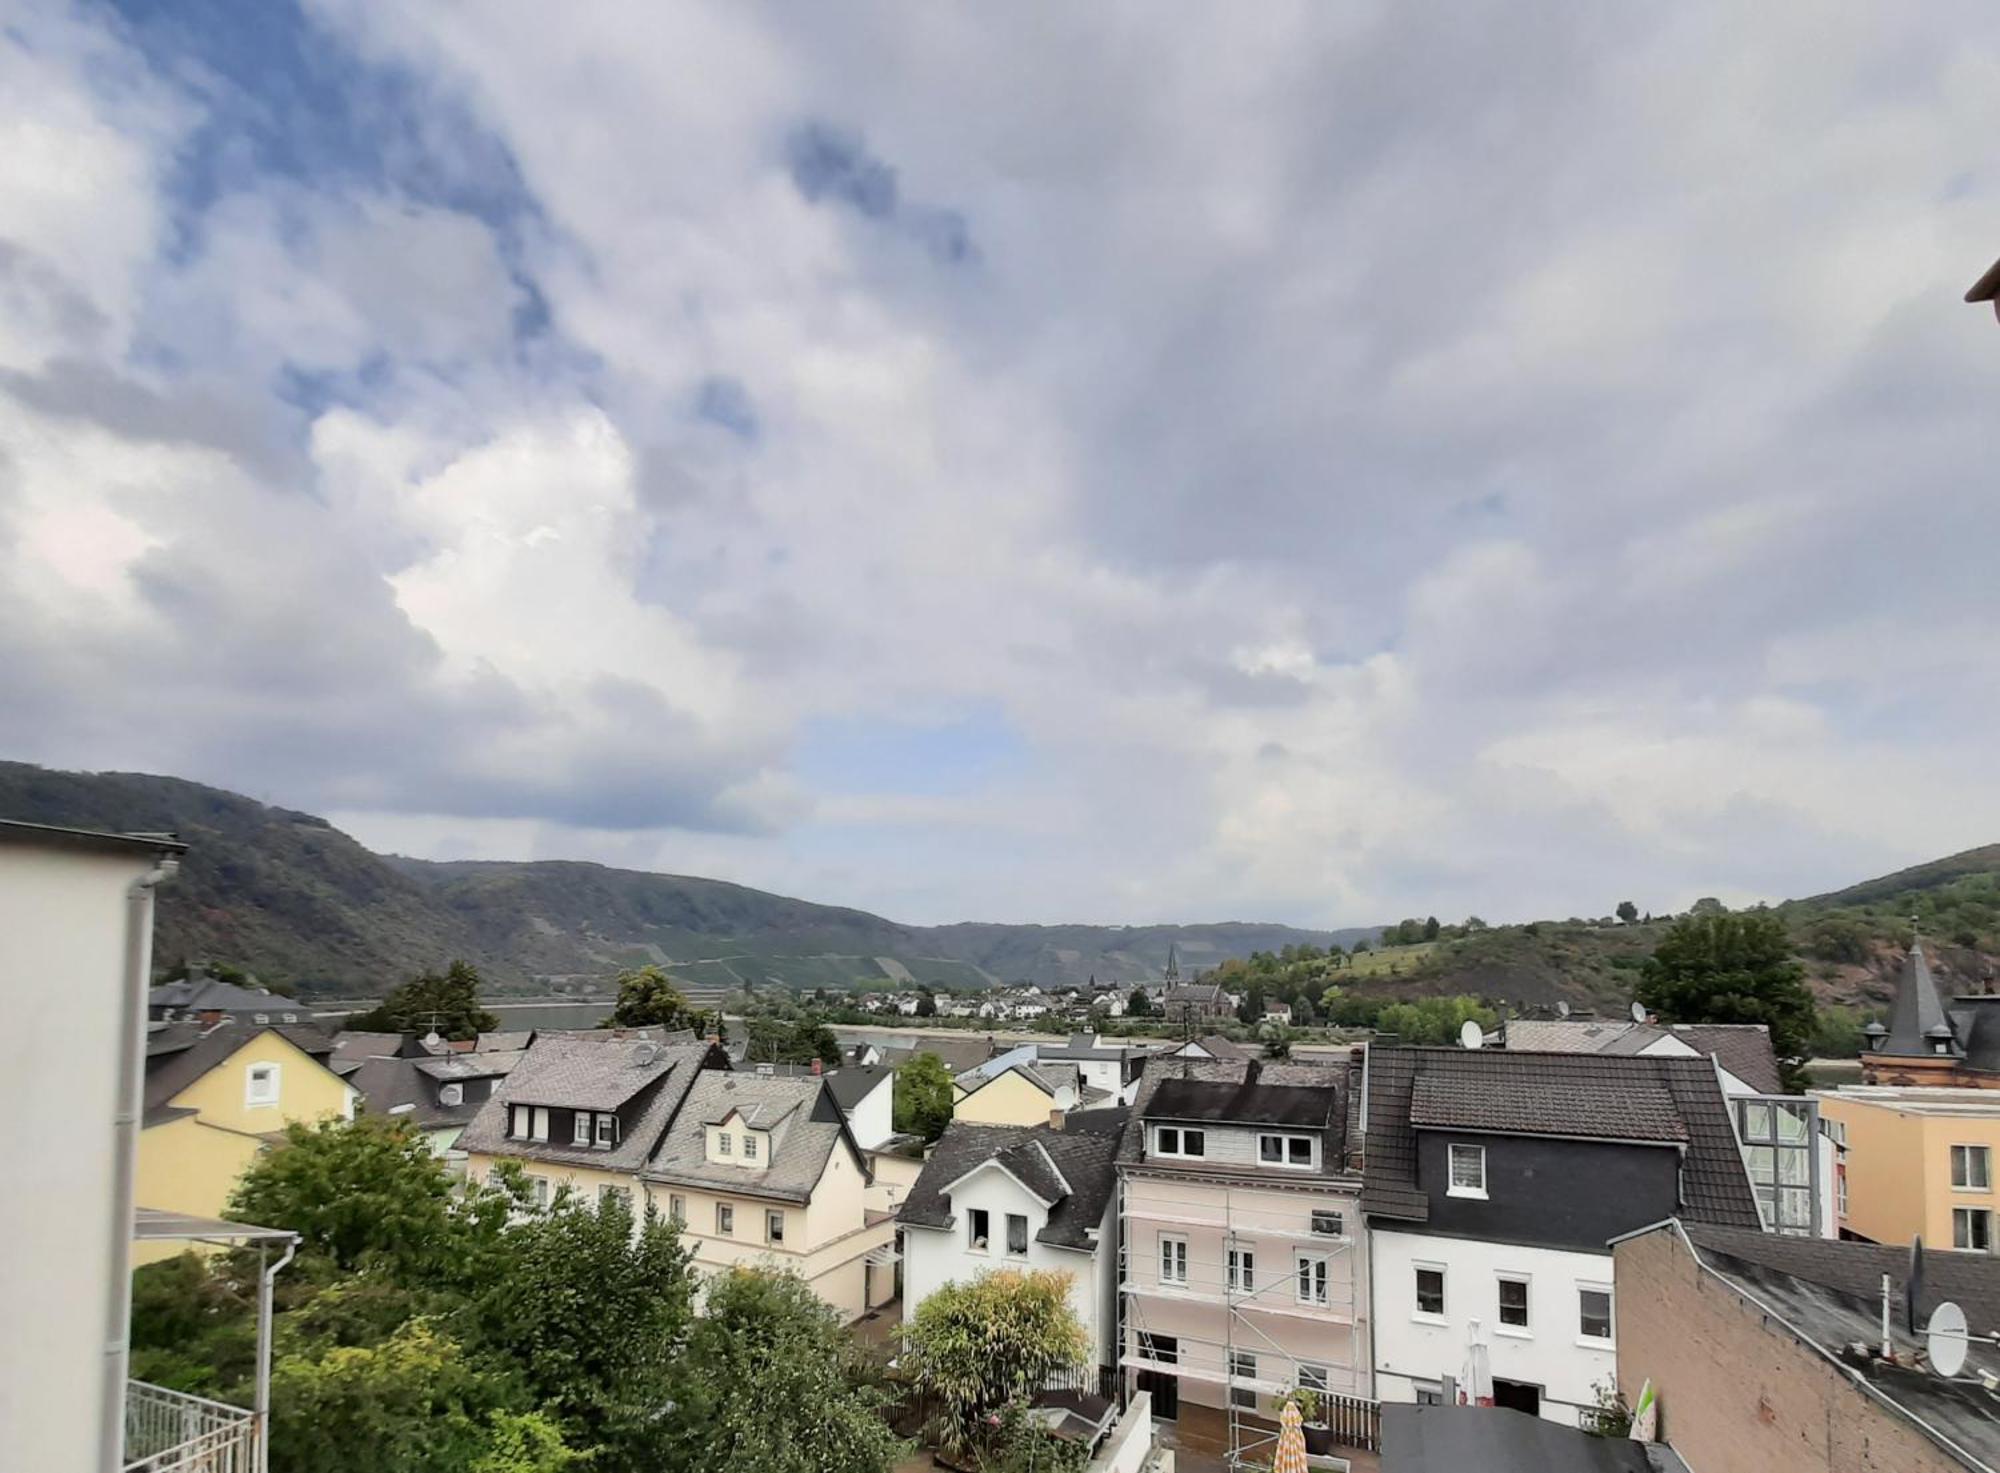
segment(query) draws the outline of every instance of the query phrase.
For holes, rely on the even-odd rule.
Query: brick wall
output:
[[[1962,1473],[1962,1465],[1854,1386],[1839,1370],[1726,1285],[1701,1270],[1676,1233],[1665,1229],[1617,1245],[1615,1257],[1619,1386],[1631,1401],[1649,1376],[1659,1397],[1660,1435],[1699,1473]]]

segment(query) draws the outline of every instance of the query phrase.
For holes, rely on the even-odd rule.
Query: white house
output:
[[[1117,1345],[1117,1280],[1116,1157],[1125,1112],[1102,1111],[1085,1118],[1087,1129],[951,1124],[937,1143],[897,1217],[903,1231],[905,1320],[938,1288],[996,1269],[1058,1270],[1070,1276],[1069,1300],[1089,1338],[1093,1365],[1112,1367]]]
[[[1038,1062],[1075,1064],[1086,1088],[1099,1092],[1116,1104],[1130,1104],[1134,1098],[1145,1059],[1153,1052],[1143,1047],[1103,1045],[1095,1032],[1072,1034],[1065,1044],[1034,1044]]]
[[[892,1103],[894,1070],[884,1065],[849,1065],[826,1076],[828,1089],[839,1107],[859,1148],[865,1152],[872,1152],[893,1134]]]

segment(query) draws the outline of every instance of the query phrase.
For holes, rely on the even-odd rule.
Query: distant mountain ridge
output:
[[[368,995],[457,956],[475,963],[497,993],[542,990],[554,979],[605,980],[627,966],[654,960],[694,983],[846,987],[861,979],[974,987],[1004,982],[1079,983],[1091,976],[1123,982],[1158,977],[1172,945],[1189,972],[1261,949],[1351,942],[1380,928],[1317,931],[1267,924],[1121,926],[968,924],[909,927],[863,911],[808,902],[713,879],[623,870],[581,861],[427,861],[375,854],[325,820],[182,779],[134,773],[76,773],[0,761],[0,817],[102,829],[178,832],[191,846],[179,876],[159,893],[156,962],[163,968],[185,959],[222,959],[315,995]]]

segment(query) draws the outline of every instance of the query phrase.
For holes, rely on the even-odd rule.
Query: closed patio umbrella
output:
[[[1288,1400],[1282,1410],[1280,1420],[1281,1426],[1271,1473],[1307,1473],[1307,1452],[1300,1409],[1296,1401]]]

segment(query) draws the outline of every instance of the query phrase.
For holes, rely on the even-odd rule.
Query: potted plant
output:
[[[1328,1455],[1333,1445],[1333,1435],[1330,1427],[1320,1416],[1321,1394],[1313,1388],[1296,1387],[1289,1394],[1289,1398],[1299,1406],[1302,1416],[1303,1430],[1308,1454],[1315,1456]]]

